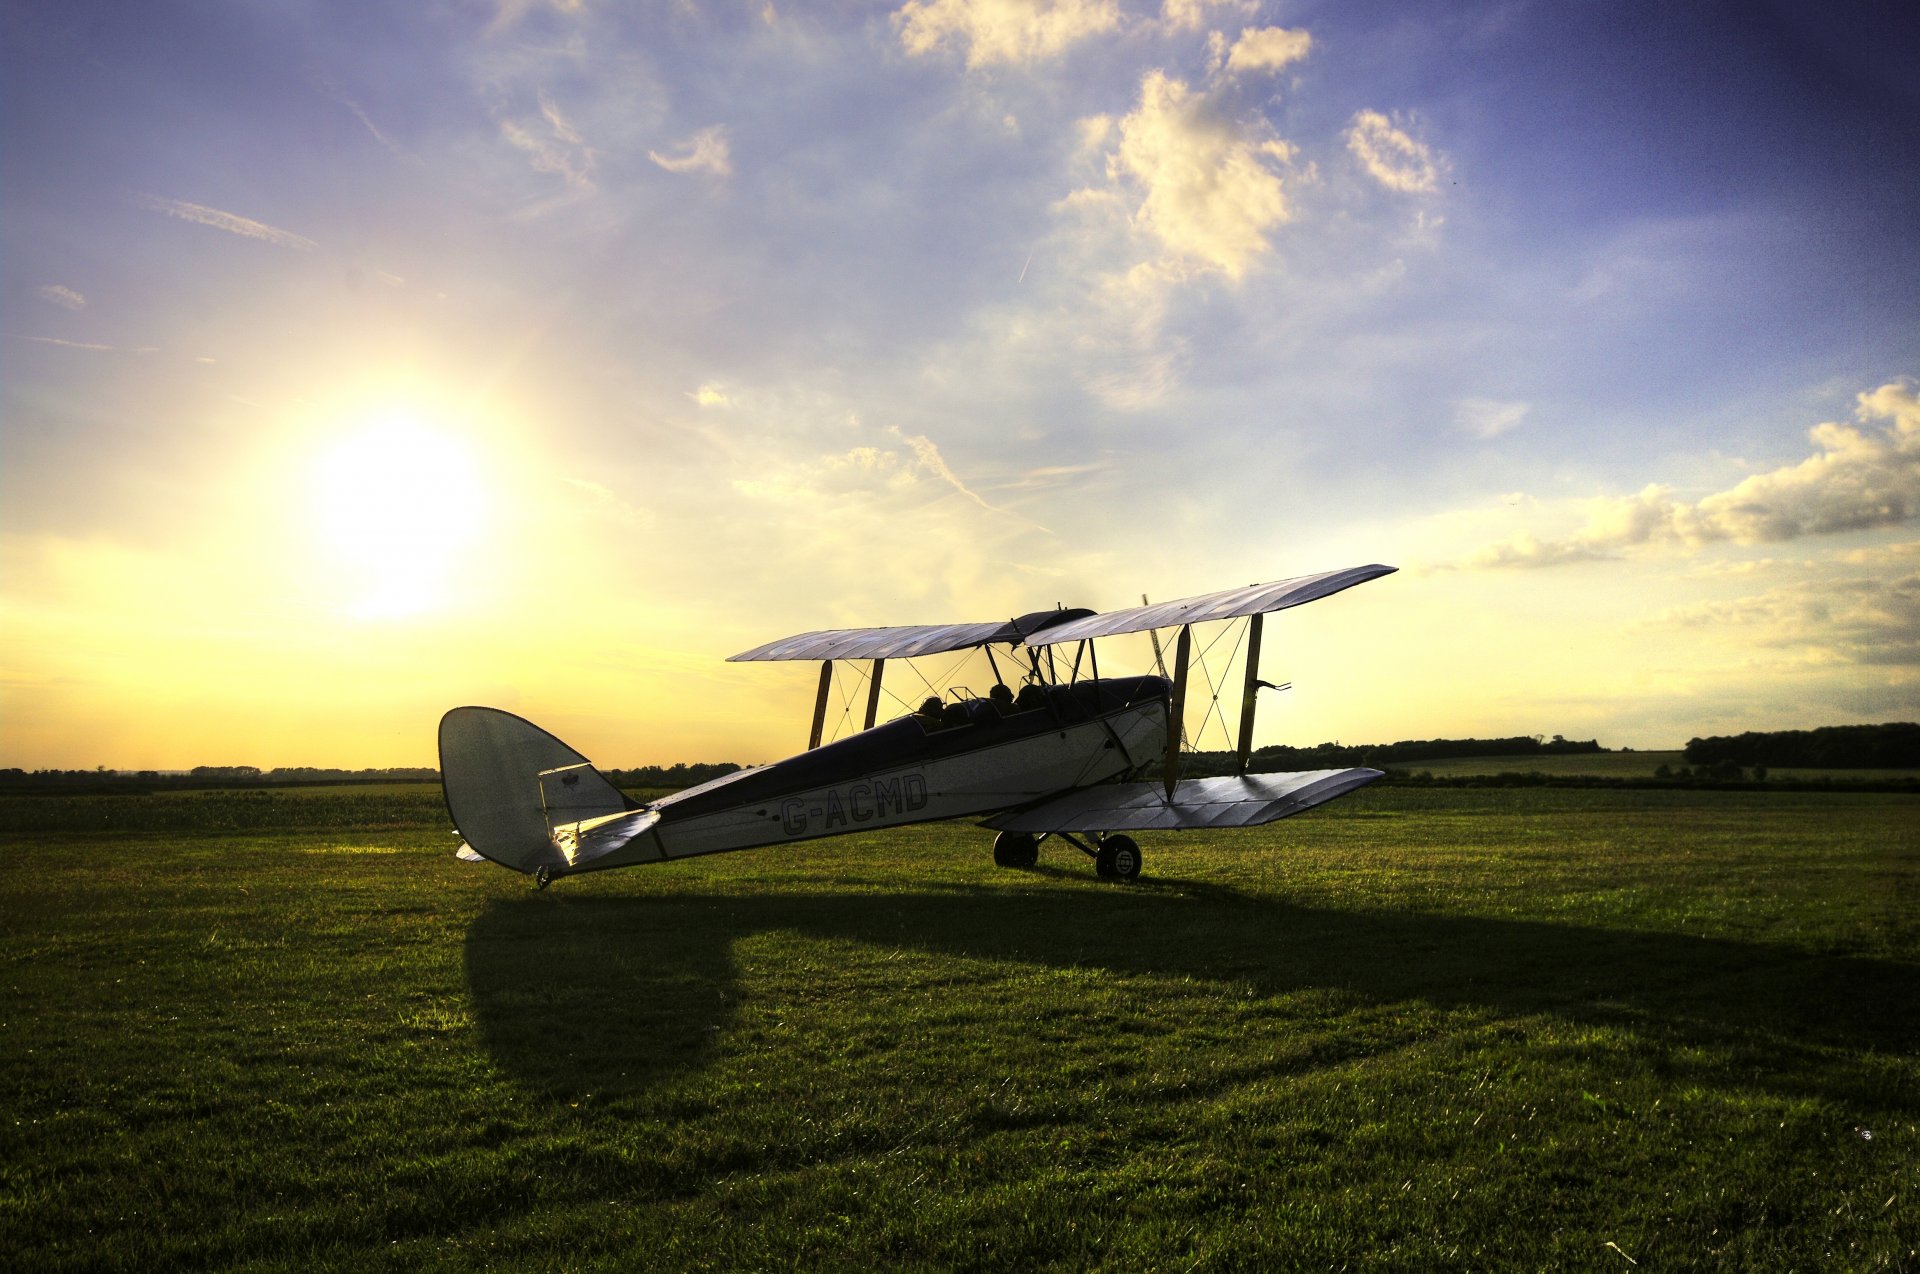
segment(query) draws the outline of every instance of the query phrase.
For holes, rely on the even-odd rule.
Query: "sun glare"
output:
[[[323,555],[338,574],[348,613],[363,620],[409,618],[442,609],[451,598],[462,558],[476,545],[487,514],[487,491],[474,446],[453,433],[430,425],[411,412],[395,409],[375,414],[326,446],[311,471],[315,529]]]

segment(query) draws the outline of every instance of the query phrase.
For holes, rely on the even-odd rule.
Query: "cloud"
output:
[[[314,85],[323,93],[348,109],[376,141],[393,154],[404,156],[404,151],[394,140],[378,127],[361,106],[346,94],[340,86],[327,76],[315,76]]]
[[[1226,59],[1226,69],[1231,72],[1273,71],[1305,58],[1310,51],[1311,37],[1306,30],[1270,27],[1245,30],[1233,45]]]
[[[1802,461],[1748,477],[1733,487],[1690,503],[1675,498],[1668,487],[1655,483],[1628,497],[1603,497],[1584,502],[1587,525],[1572,537],[1543,541],[1526,532],[1480,552],[1467,561],[1472,566],[1546,566],[1615,555],[1642,546],[1695,546],[1716,542],[1747,544],[1790,541],[1801,537],[1899,526],[1920,517],[1920,399],[1912,382],[1900,381],[1856,395],[1855,425],[1825,422],[1808,431],[1817,451]]]
[[[536,94],[540,119],[544,127],[510,118],[498,119],[501,136],[511,145],[528,154],[534,170],[560,176],[570,191],[580,195],[592,194],[596,188],[593,176],[597,155],[544,90]]]
[[[116,347],[112,345],[80,342],[51,337],[33,336],[21,336],[23,340],[60,347],[95,352],[112,352]]]
[[[665,170],[676,173],[706,172],[722,178],[731,174],[730,149],[726,126],[714,125],[698,131],[679,145],[680,153],[671,155],[652,150],[647,151],[649,159]]]
[[[573,15],[582,13],[585,8],[585,0],[499,0],[495,13],[484,34],[489,36],[496,35],[518,24],[529,12],[538,7],[546,7],[558,13]]]
[[[337,99],[351,111],[372,137],[381,145],[395,155],[404,155],[403,151],[396,142],[375,124],[362,107],[349,98],[341,97]]]
[[[1189,358],[1189,345],[1184,337],[1166,334],[1175,291],[1183,281],[1183,270],[1158,262],[1148,262],[1099,279],[1071,341],[1086,389],[1114,410],[1135,411],[1151,406],[1178,384]]]
[[[966,64],[970,70],[995,63],[1026,63],[1056,56],[1078,41],[1116,28],[1120,21],[1119,7],[1111,0],[910,0],[893,15],[903,46],[911,56],[924,56],[954,41],[966,46]]]
[[[612,489],[601,483],[573,477],[562,477],[562,483],[582,493],[588,500],[585,506],[588,511],[625,526],[652,526],[656,520],[651,510],[640,508],[620,498]],[[576,512],[582,509],[582,504],[573,503],[571,507]]]
[[[1528,402],[1474,397],[1458,400],[1454,405],[1454,420],[1460,428],[1480,439],[1491,439],[1514,428],[1523,422],[1532,407]]]
[[[938,621],[960,616],[1022,613],[1035,604],[1022,565],[1071,566],[1081,559],[1071,546],[1037,532],[1025,516],[981,498],[975,486],[957,473],[933,440],[895,428],[855,426],[860,438],[822,451],[790,432],[793,419],[751,441],[734,436],[720,445],[738,451],[708,473],[726,490],[705,489],[693,497],[707,502],[734,497],[729,518],[714,526],[715,559],[730,563],[704,590],[738,594],[750,610],[765,612],[767,596],[788,596],[796,578],[806,582],[804,607],[791,618],[794,629],[856,623]],[[675,501],[691,494],[685,490],[664,492],[662,500]],[[844,437],[847,424],[835,422],[828,435]],[[689,579],[696,593],[704,581]]]
[[[1162,11],[1162,26],[1169,31],[1197,30],[1207,24],[1216,10],[1250,17],[1258,8],[1258,0],[1165,0]]]
[[[934,442],[923,435],[905,435],[895,428],[888,431],[909,445],[923,469],[981,508],[996,513],[1018,518],[1017,514],[990,503],[966,485],[950,467]],[[1019,519],[1039,527],[1028,519]]]
[[[733,400],[720,385],[709,382],[703,384],[695,391],[690,392],[687,396],[702,408],[732,406]]]
[[[1743,643],[1799,650],[1804,658],[1815,664],[1920,665],[1920,572],[1893,579],[1856,575],[1803,580],[1738,599],[1706,602],[1669,609],[1648,622],[1648,627],[1697,629],[1734,636]]]
[[[136,203],[151,210],[191,222],[298,251],[311,251],[318,247],[315,241],[252,219],[202,205],[137,192],[133,197]]]
[[[1269,247],[1267,231],[1291,219],[1285,188],[1275,166],[1292,160],[1294,147],[1273,136],[1263,119],[1243,123],[1224,118],[1206,94],[1193,92],[1185,83],[1155,69],[1142,80],[1138,107],[1118,123],[1119,143],[1108,164],[1109,180],[1136,192],[1141,197],[1134,220],[1157,237],[1171,255],[1238,279]]]
[[[1440,165],[1430,148],[1393,124],[1385,115],[1373,110],[1361,110],[1355,115],[1346,135],[1348,148],[1359,160],[1367,172],[1388,189],[1404,193],[1429,193],[1437,189]]]
[[[86,307],[87,301],[84,295],[72,289],[59,285],[45,285],[36,289],[36,295],[41,299],[50,303],[71,311],[79,311]]]

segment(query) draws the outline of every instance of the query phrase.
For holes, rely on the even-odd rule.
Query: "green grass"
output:
[[[301,803],[206,801],[206,827],[140,825],[161,815],[65,797],[0,800],[0,1059],[0,1268],[521,1266],[630,1268],[1583,1268],[1901,1269],[1920,1263],[1920,799],[1863,794],[1376,788],[1262,832],[1146,837],[1146,878],[1132,888],[1099,883],[1079,855],[1050,841],[1035,872],[994,870],[983,831],[943,825],[566,880],[543,893],[499,868],[458,864],[436,803],[397,793],[382,810],[349,789]]]

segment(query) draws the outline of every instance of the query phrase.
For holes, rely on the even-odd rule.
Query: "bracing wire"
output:
[[[1222,677],[1230,675],[1234,660],[1239,654],[1242,642],[1250,628],[1249,621],[1239,623],[1231,622],[1209,642],[1199,649],[1194,659],[1207,683],[1209,698],[1199,729],[1188,737],[1188,749],[1197,751],[1205,739],[1210,723],[1217,718],[1227,747],[1230,751],[1235,745],[1231,730],[1219,703],[1222,686],[1206,663],[1207,655],[1231,633],[1235,639],[1232,647],[1228,652],[1222,672]]]
[[[871,684],[871,665],[852,660],[840,661],[840,666],[852,670],[857,679],[836,676],[833,683],[840,698],[840,710],[833,727],[832,740],[838,740],[843,729],[852,734],[857,705],[864,704],[863,688]],[[888,661],[891,668],[905,667],[920,681],[928,694],[945,698],[945,692],[981,647],[972,647],[962,651],[935,679],[930,679],[913,657],[905,657]],[[880,693],[907,712],[915,711],[918,705],[895,691],[890,683],[883,679]],[[996,679],[1001,676],[988,651],[988,662]]]

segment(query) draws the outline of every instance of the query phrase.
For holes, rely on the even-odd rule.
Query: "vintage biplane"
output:
[[[564,875],[944,819],[976,817],[996,832],[994,860],[1005,867],[1033,866],[1041,840],[1055,836],[1094,858],[1099,875],[1128,882],[1139,874],[1142,854],[1129,832],[1256,826],[1304,811],[1381,777],[1371,768],[1248,774],[1258,689],[1262,617],[1393,572],[1390,566],[1368,565],[1104,613],[1072,608],[1036,612],[1005,621],[818,631],[781,639],[731,657],[731,661],[819,660],[821,671],[808,751],[777,762],[738,771],[643,805],[626,796],[571,747],[517,715],[485,707],[455,707],[440,721],[439,748],[445,797],[467,860],[490,860],[534,876],[541,887]],[[1235,775],[1179,778],[1194,625],[1245,618],[1246,649]],[[996,683],[984,698],[957,687],[928,699],[919,710],[876,725],[886,662],[984,647]],[[822,743],[836,660],[867,663],[865,729]],[[1095,640],[1140,631],[1152,634],[1158,674],[1100,677]],[[1176,629],[1169,676],[1159,632]],[[998,646],[1020,686],[1017,692],[1002,679]],[[1159,778],[1141,778],[1157,762]]]

